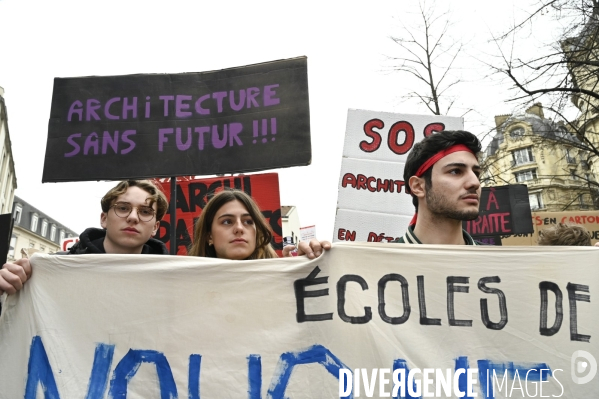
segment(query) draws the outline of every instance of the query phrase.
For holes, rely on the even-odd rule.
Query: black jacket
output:
[[[72,246],[69,251],[60,253],[57,254],[102,254],[106,253],[103,243],[107,232],[103,229],[95,228],[88,228],[79,236],[79,241]],[[154,238],[150,238],[143,247],[142,254],[168,255],[169,253],[164,243]]]

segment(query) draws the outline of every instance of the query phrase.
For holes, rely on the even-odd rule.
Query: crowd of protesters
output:
[[[428,137],[415,145],[405,162],[404,175],[406,191],[413,199],[415,214],[404,235],[396,239],[394,243],[417,244],[478,245],[462,227],[462,221],[478,218],[481,190],[479,156],[481,144],[476,136],[466,131],[445,131]],[[119,183],[102,198],[100,223],[102,228],[88,228],[80,236],[80,240],[63,254],[141,254],[168,255],[167,247],[154,237],[168,208],[167,198],[155,184],[147,180],[127,180]],[[226,190],[215,195],[205,207],[195,226],[193,243],[189,249],[189,256],[211,257],[234,260],[266,259],[279,257],[271,246],[272,231],[253,199],[240,190]],[[590,245],[590,234],[583,227],[560,224],[540,233],[539,245]],[[32,274],[30,261],[25,258],[4,265],[0,271],[0,293],[15,294]],[[298,243],[298,255],[305,255],[312,260],[331,248],[330,242],[313,239]],[[290,256],[295,246],[284,246],[283,256]]]

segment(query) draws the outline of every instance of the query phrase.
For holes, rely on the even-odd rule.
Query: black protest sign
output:
[[[173,74],[142,74],[136,75],[55,79],[42,182],[76,181],[219,174],[252,171],[310,164],[311,150],[306,56],[292,59],[209,72]]]
[[[13,224],[14,220],[12,214],[1,214],[0,217],[0,269],[7,260],[7,256],[10,248],[10,241],[12,236]]]
[[[480,209],[479,217],[475,220],[463,222],[464,228],[467,231],[474,237],[481,237],[498,236],[512,234],[527,234],[533,232],[533,228],[528,193],[527,185],[505,185],[507,186],[489,187],[484,187],[481,192]]]

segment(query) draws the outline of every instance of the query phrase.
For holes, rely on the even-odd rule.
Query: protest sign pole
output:
[[[176,176],[171,176],[171,183],[170,187],[171,191],[170,196],[169,210],[170,216],[170,255],[177,255],[176,234],[176,188],[177,180]]]

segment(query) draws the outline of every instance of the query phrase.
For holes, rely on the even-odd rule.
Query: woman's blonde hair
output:
[[[242,203],[247,210],[254,222],[256,229],[256,247],[254,251],[247,259],[258,259],[277,258],[278,256],[271,245],[272,235],[270,227],[253,199],[243,191],[237,190],[225,190],[213,196],[204,208],[195,226],[193,242],[188,251],[188,255],[192,256],[209,257],[217,258],[217,255],[213,245],[209,245],[209,239],[214,218],[219,209],[227,203],[236,200]]]

